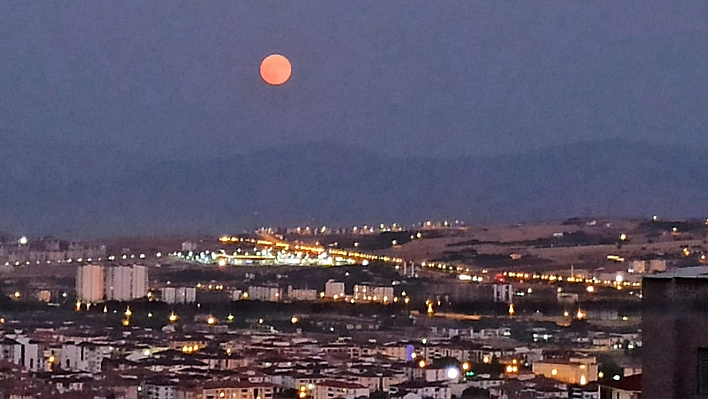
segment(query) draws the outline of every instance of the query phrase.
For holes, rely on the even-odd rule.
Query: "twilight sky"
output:
[[[224,1],[194,2],[170,0],[143,2],[72,1],[40,2],[3,2],[0,6],[0,145],[38,153],[60,144],[78,151],[113,150],[170,156],[183,151],[199,156],[216,151],[239,151],[271,145],[317,140],[352,143],[399,155],[426,155],[481,154],[523,150],[577,141],[619,137],[652,142],[708,141],[708,2],[703,0],[661,1],[529,1],[507,2],[473,1]],[[284,87],[268,87],[259,80],[258,65],[263,57],[277,51],[292,59],[293,79]]]
[[[249,153],[269,147],[319,142],[359,146],[394,157],[476,157],[544,150],[578,142],[623,139],[655,145],[682,144],[708,148],[708,0],[568,1],[266,1],[185,1],[167,0],[123,2],[69,0],[0,2],[0,161],[15,183],[49,168],[61,178],[66,163],[74,166],[70,173],[80,176],[123,168],[121,162],[200,160]],[[260,61],[270,53],[284,53],[293,63],[293,76],[287,84],[274,88],[261,82],[258,71]],[[14,215],[19,196],[5,199],[5,214]],[[11,216],[10,227],[23,226],[23,216]],[[47,212],[54,204],[48,200],[40,206]]]

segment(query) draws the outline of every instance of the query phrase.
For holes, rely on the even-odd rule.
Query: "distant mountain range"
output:
[[[35,234],[110,236],[136,234],[218,233],[239,231],[262,225],[350,225],[355,223],[414,222],[426,219],[460,219],[468,223],[515,222],[583,216],[631,216],[708,217],[708,168],[705,161],[708,150],[689,146],[661,146],[620,141],[584,142],[522,154],[444,159],[392,158],[362,148],[320,143],[275,147],[249,154],[199,159],[176,153],[174,160],[155,160],[108,153],[82,157],[58,148],[56,154],[24,159],[0,151],[0,216],[0,231]]]

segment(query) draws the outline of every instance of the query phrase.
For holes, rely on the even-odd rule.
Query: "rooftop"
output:
[[[612,388],[626,391],[630,391],[641,392],[641,374],[638,374],[627,377],[622,378],[617,381],[611,379],[607,379],[599,382],[600,386],[612,387]]]
[[[708,278],[708,266],[694,266],[692,267],[688,267],[675,269],[662,273],[650,275],[643,277],[649,279],[662,279],[685,278]]]

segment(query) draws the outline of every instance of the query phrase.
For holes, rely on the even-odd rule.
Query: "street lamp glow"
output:
[[[453,380],[459,378],[460,374],[460,372],[458,368],[454,367],[448,367],[446,371],[447,378]]]

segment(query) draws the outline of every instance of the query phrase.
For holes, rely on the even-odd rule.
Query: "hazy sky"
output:
[[[200,231],[220,233],[267,224],[408,222],[432,217],[491,222],[529,220],[595,214],[632,215],[661,214],[703,217],[708,193],[702,157],[708,147],[708,0],[378,1],[262,1],[86,1],[0,1],[0,231],[71,236]],[[282,53],[292,61],[293,75],[288,84],[272,88],[259,79],[259,62],[271,53]],[[391,160],[351,149],[361,148],[396,157]],[[547,148],[577,143],[579,147]]]
[[[214,1],[202,2],[169,0],[144,2],[74,1],[8,1],[0,3],[0,147],[21,151],[23,156],[37,156],[56,148],[70,149],[74,155],[105,151],[121,151],[158,156],[198,156],[314,140],[361,145],[394,155],[469,155],[517,151],[577,141],[619,137],[656,143],[691,141],[708,145],[708,2],[704,0],[574,1]],[[293,62],[292,80],[282,87],[267,87],[258,76],[259,60],[273,52],[285,54]]]

